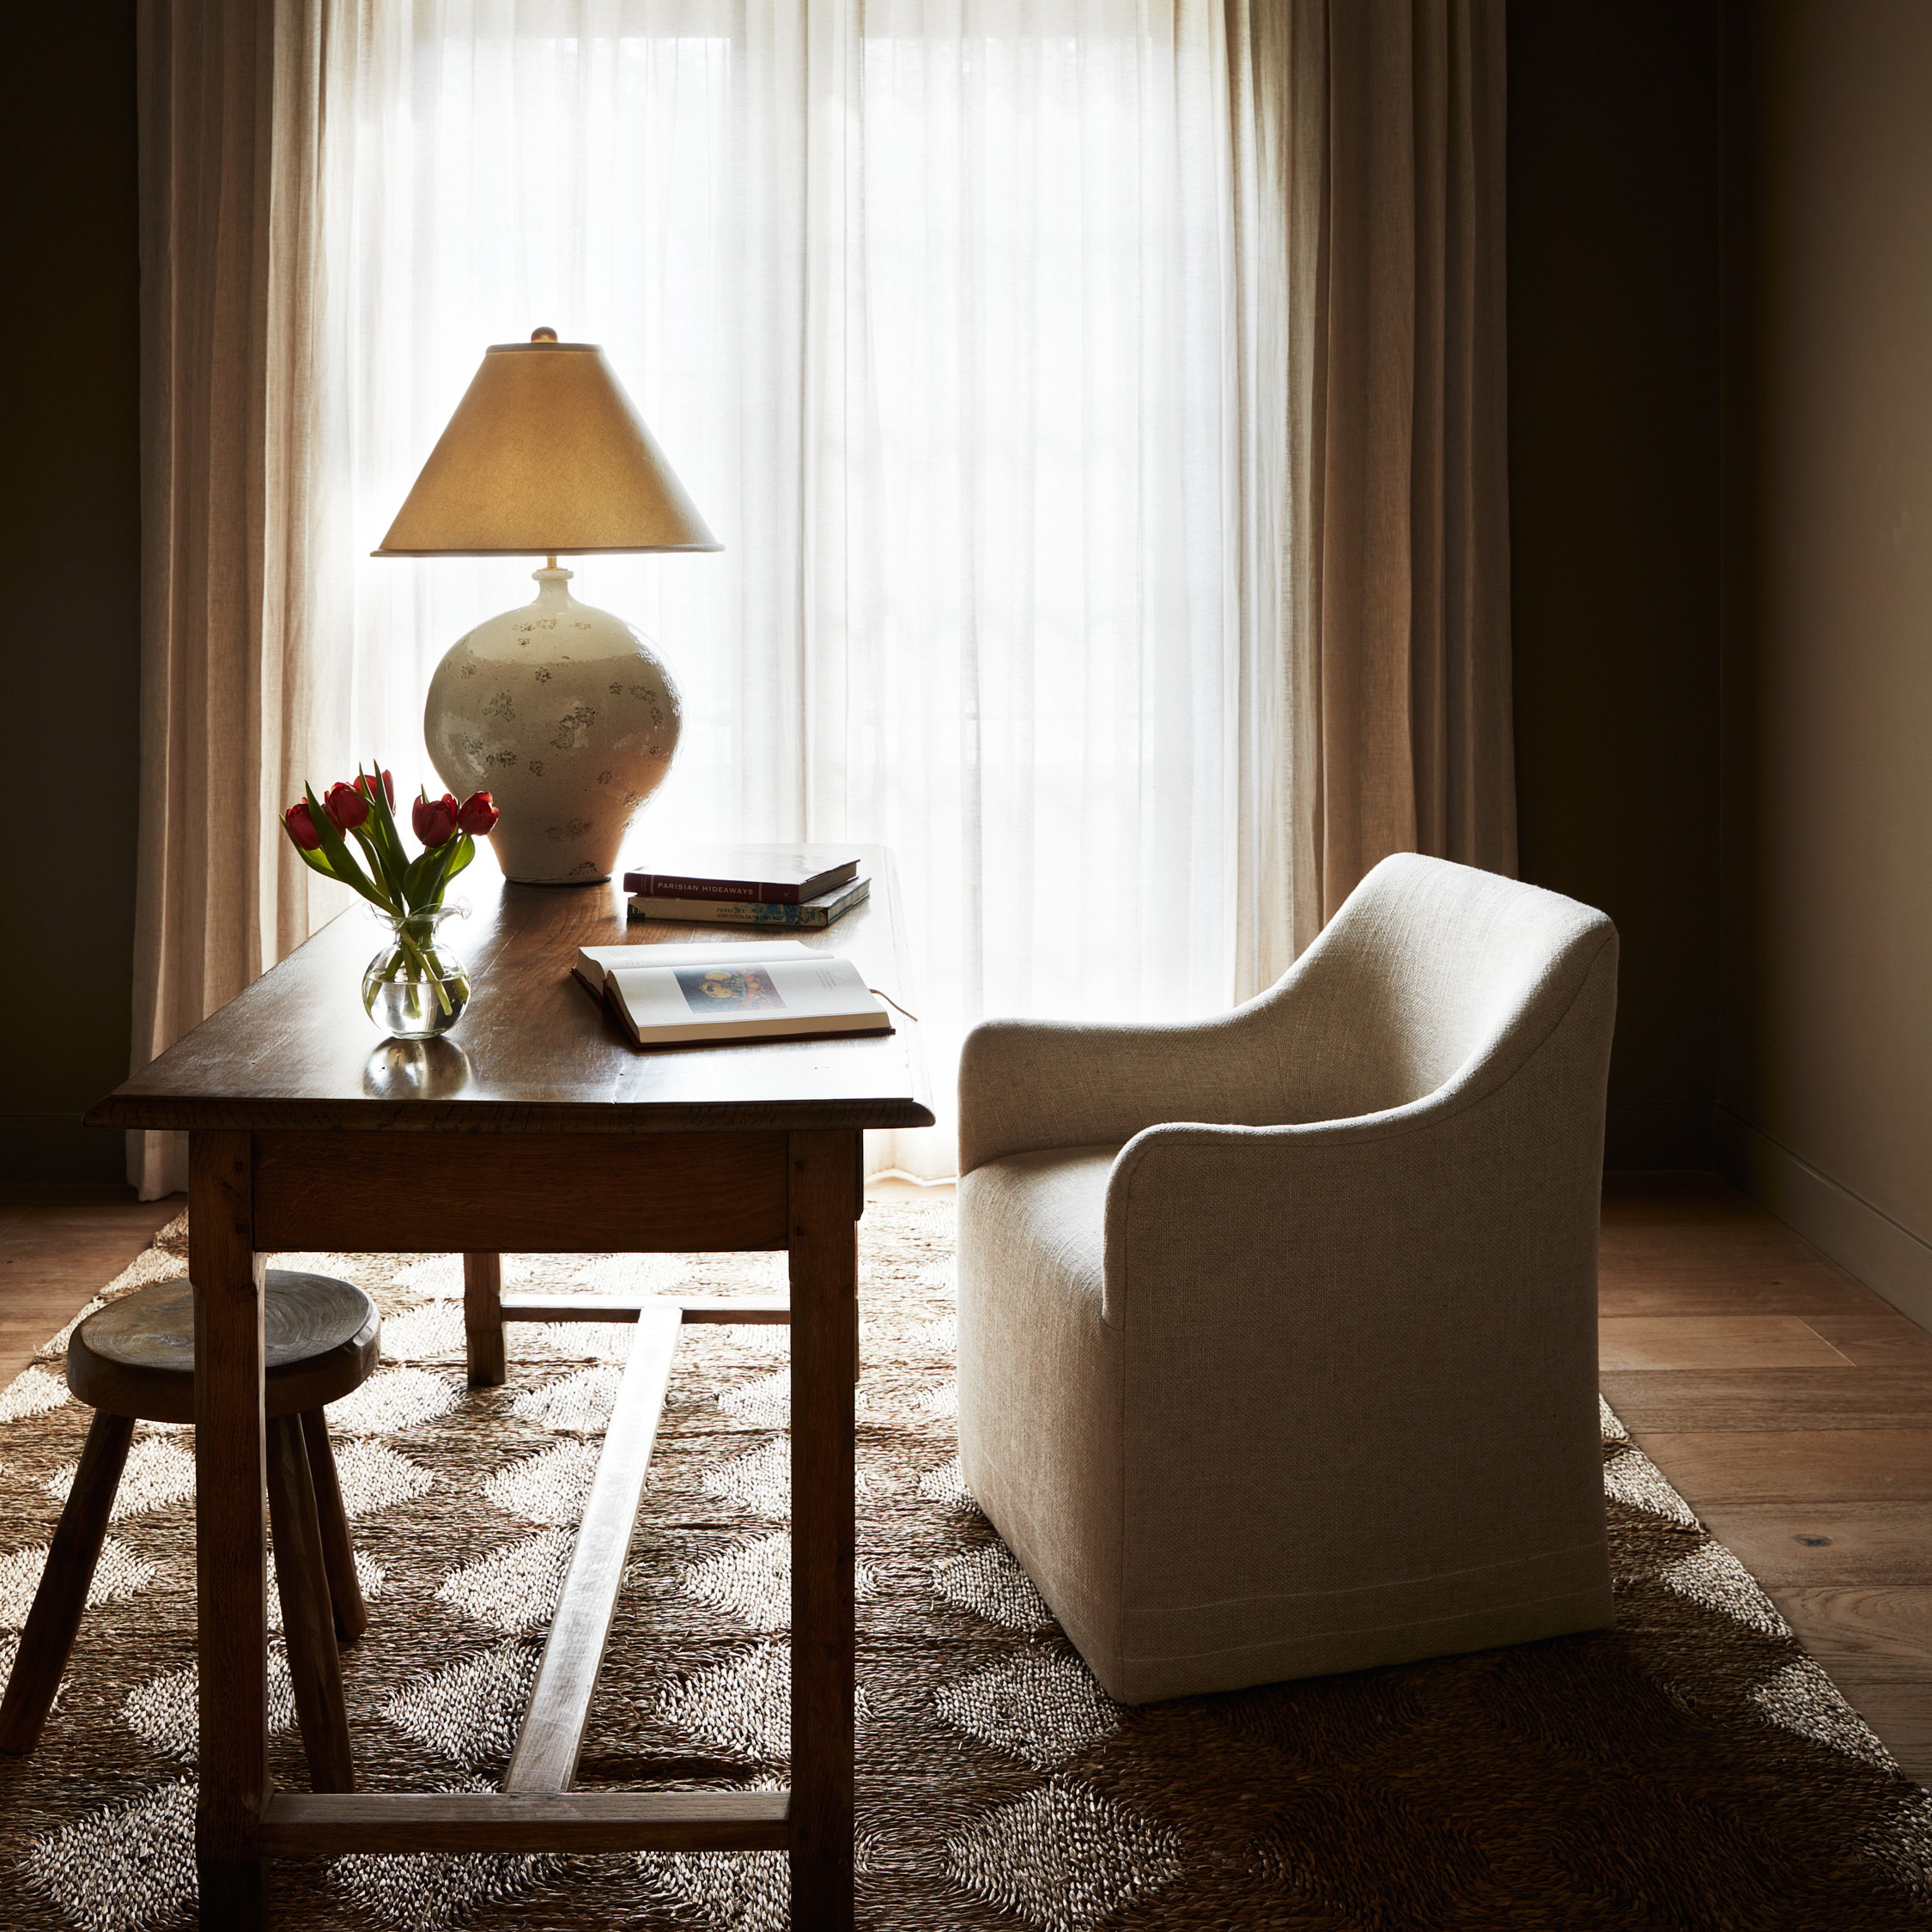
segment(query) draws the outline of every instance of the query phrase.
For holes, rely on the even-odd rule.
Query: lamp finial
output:
[[[542,342],[555,343],[559,339],[556,330],[547,325],[541,325],[532,331],[530,340],[533,343]]]

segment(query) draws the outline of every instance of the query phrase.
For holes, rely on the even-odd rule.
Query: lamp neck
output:
[[[572,600],[567,587],[574,574],[570,570],[556,567],[554,563],[532,573],[532,579],[538,586],[538,605],[550,605],[568,604]]]

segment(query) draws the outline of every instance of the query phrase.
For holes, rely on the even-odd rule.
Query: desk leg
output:
[[[465,1328],[469,1382],[471,1387],[500,1386],[506,1382],[507,1370],[501,1305],[501,1263],[499,1253],[467,1253],[464,1255]]]
[[[850,1131],[818,1131],[789,1135],[793,1499],[792,1884],[793,1932],[851,1932],[854,1924],[854,1364],[857,1344],[855,1180],[860,1170],[860,1135]]]
[[[258,1827],[269,1790],[267,1757],[267,1637],[263,1306],[264,1266],[252,1239],[252,1138],[246,1132],[197,1131],[190,1135],[190,1276],[195,1286],[197,1620],[200,1785],[197,1830],[201,1926],[210,1932],[254,1932],[266,1923],[266,1866],[258,1851]]]

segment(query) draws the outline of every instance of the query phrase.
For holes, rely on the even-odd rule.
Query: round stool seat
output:
[[[194,1302],[191,1281],[180,1279],[154,1285],[112,1304],[81,1323],[69,1341],[66,1380],[75,1396],[99,1411],[154,1422],[194,1422]],[[267,1271],[264,1311],[266,1415],[274,1418],[316,1410],[352,1392],[375,1370],[380,1318],[368,1294],[347,1281],[309,1273],[273,1269]]]

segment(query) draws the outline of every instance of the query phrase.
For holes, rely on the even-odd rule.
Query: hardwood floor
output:
[[[1912,1776],[1932,1783],[1932,1337],[1741,1194],[1710,1176],[1614,1176],[1606,1192],[1601,1270],[1603,1392],[1637,1441],[1704,1522],[1762,1583],[1811,1653]]]
[[[155,1232],[185,1205],[182,1197],[148,1204],[116,1197],[109,1190],[81,1188],[35,1191],[15,1188],[0,1196],[0,1387],[11,1381],[31,1359],[33,1352],[146,1246]]]
[[[1606,1193],[1601,1268],[1603,1388],[1613,1409],[1701,1517],[1759,1578],[1811,1652],[1913,1777],[1932,1783],[1932,1338],[1741,1194],[1708,1176],[1613,1176]],[[0,1384],[9,1379],[181,1204],[70,1198],[0,1200]],[[880,1196],[914,1193],[905,1182],[877,1182]]]

